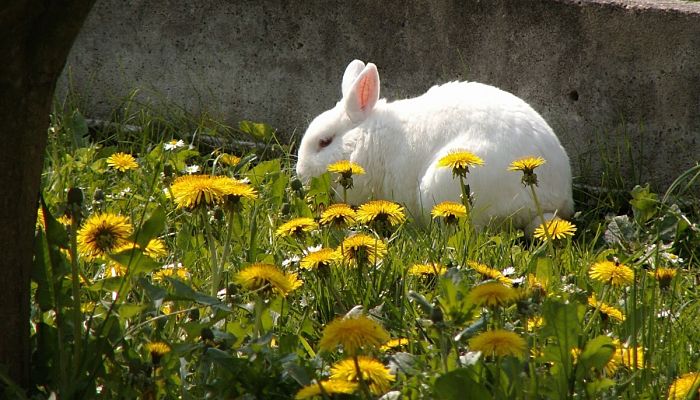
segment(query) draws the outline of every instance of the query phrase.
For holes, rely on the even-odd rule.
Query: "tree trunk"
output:
[[[29,385],[30,357],[29,351],[30,281],[38,194],[51,107],[56,82],[63,69],[69,50],[95,0],[12,0],[0,7],[0,25],[6,33],[0,37],[0,138],[0,235],[0,331],[2,335],[0,342],[0,368],[7,371],[11,379],[26,389]]]

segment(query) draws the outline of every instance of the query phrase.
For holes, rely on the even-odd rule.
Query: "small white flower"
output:
[[[293,256],[286,259],[282,261],[281,265],[286,268],[287,267],[292,264],[296,263],[300,261],[300,257],[297,255],[293,255]]]
[[[178,269],[183,268],[183,267],[182,263],[178,262],[177,263],[173,263],[164,265],[160,268],[164,269]]]
[[[525,280],[525,276],[521,276],[516,278],[511,279],[511,282],[513,286],[517,287],[521,285]]]
[[[511,266],[512,267],[508,267],[502,270],[501,273],[502,275],[507,276],[511,275],[515,273],[515,268]]]
[[[200,166],[196,165],[192,165],[190,166],[186,166],[185,171],[186,173],[190,174],[194,174],[200,171]]]
[[[168,151],[177,150],[175,149],[181,148],[185,146],[183,140],[177,140],[173,139],[163,145],[165,150]]]
[[[244,178],[239,180],[239,182],[243,183],[248,184],[251,182],[249,178],[248,177],[244,177]]]
[[[476,364],[476,363],[479,359],[481,355],[481,351],[470,351],[465,354],[460,356],[459,358],[460,362],[463,366],[468,366]]]
[[[310,246],[306,248],[305,254],[310,254],[318,251],[322,249],[322,245],[320,244],[316,246]]]

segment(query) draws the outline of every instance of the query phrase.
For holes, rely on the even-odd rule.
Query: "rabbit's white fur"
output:
[[[342,81],[343,98],[331,109],[321,114],[311,122],[300,144],[297,165],[297,175],[304,180],[323,173],[329,164],[346,158],[364,167],[366,174],[354,176],[354,188],[348,191],[348,201],[356,205],[371,198],[391,199],[405,205],[415,219],[426,221],[434,205],[443,201],[460,201],[461,190],[458,178],[453,177],[451,169],[437,167],[438,160],[450,152],[466,150],[482,158],[485,166],[471,167],[466,180],[474,194],[472,221],[478,227],[482,227],[492,219],[511,217],[515,226],[525,228],[530,234],[539,221],[529,189],[521,183],[522,173],[506,170],[512,161],[528,156],[541,156],[548,161],[536,169],[539,185],[536,189],[544,213],[550,218],[554,215],[567,218],[573,211],[571,174],[568,156],[553,131],[540,115],[520,98],[494,87],[474,82],[452,82],[433,87],[420,97],[391,102],[379,98],[379,77],[375,64],[355,60],[348,65]]]

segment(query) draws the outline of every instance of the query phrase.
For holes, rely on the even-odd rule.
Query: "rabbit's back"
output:
[[[391,146],[394,155],[387,160],[388,173],[383,183],[383,192],[396,197],[398,193],[413,189],[414,196],[407,193],[400,197],[414,213],[425,215],[435,203],[446,200],[459,200],[458,182],[451,179],[451,172],[445,169],[435,169],[435,162],[450,151],[467,150],[483,158],[485,166],[473,168],[468,178],[472,190],[476,196],[475,211],[484,222],[494,216],[515,216],[517,225],[520,219],[529,221],[533,206],[529,194],[521,184],[519,173],[507,171],[509,164],[516,159],[528,156],[542,156],[548,163],[537,171],[540,178],[539,192],[545,209],[558,211],[559,215],[569,215],[573,209],[569,160],[557,137],[543,118],[522,99],[492,86],[473,82],[452,82],[434,87],[419,97],[382,104],[383,123],[388,130],[405,130],[391,135],[402,137]]]

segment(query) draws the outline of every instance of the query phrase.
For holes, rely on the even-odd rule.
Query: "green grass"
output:
[[[324,175],[304,188],[295,180],[289,146],[280,144],[267,126],[245,123],[233,128],[207,117],[193,118],[180,111],[137,111],[126,103],[109,125],[88,135],[84,120],[71,103],[53,116],[42,193],[45,203],[46,226],[38,227],[32,303],[33,373],[37,399],[56,391],[64,398],[292,398],[304,386],[329,377],[329,366],[348,357],[340,348],[322,352],[318,344],[326,325],[359,305],[394,338],[407,338],[406,346],[388,350],[366,347],[361,350],[389,367],[395,379],[389,386],[404,398],[590,399],[597,398],[654,399],[666,397],[669,385],[681,374],[699,370],[698,293],[698,202],[691,195],[698,169],[689,170],[663,197],[631,185],[618,197],[588,188],[577,190],[577,234],[550,247],[540,241],[528,241],[515,229],[474,232],[464,220],[454,227],[435,222],[424,228],[410,222],[383,231],[385,238],[366,225],[352,228],[386,242],[388,252],[379,264],[362,261],[354,267],[344,260],[324,273],[299,269],[298,259],[312,245],[336,249],[351,232],[345,228],[324,227],[299,237],[280,237],[274,233],[281,224],[298,217],[318,217],[327,204],[338,201],[331,188],[332,176]],[[73,249],[77,226],[63,225],[54,219],[67,211],[80,211],[84,219],[106,212],[127,216],[136,229],[131,239],[141,244],[160,237],[168,247],[165,255],[151,258],[134,249],[88,261]],[[204,173],[248,179],[259,195],[231,213],[218,206],[192,211],[177,208],[169,194],[174,179],[194,164]],[[513,267],[511,278],[525,278],[518,288],[519,298],[501,307],[478,307],[468,293],[485,279],[468,266],[471,260],[500,270]],[[266,289],[250,290],[236,283],[237,272],[253,263],[269,263],[298,276],[304,283],[284,298]],[[518,356],[475,355],[469,344],[474,337],[493,328],[515,332],[527,346]],[[634,270],[633,282],[617,288],[591,279],[587,273],[593,262],[616,259]],[[215,162],[219,154],[203,136],[226,138],[225,143],[254,144],[225,150],[243,158],[235,167]],[[139,169],[120,173],[107,165],[106,158],[119,150],[136,156]],[[433,262],[448,267],[441,277],[419,277],[408,274],[410,265]],[[626,316],[622,322],[603,317],[601,310],[587,305],[591,295],[619,309]],[[639,346],[641,359],[618,360],[615,371],[605,367],[623,345],[629,350]],[[661,267],[675,268],[677,276],[663,287],[648,272]],[[165,342],[171,350],[155,360],[146,348],[150,342]],[[165,266],[181,263],[188,274],[159,279]],[[80,188],[85,198],[78,207],[66,203],[69,188]],[[366,382],[361,382],[352,398],[378,397],[384,393],[368,394]],[[176,138],[194,146],[165,150],[164,143]],[[116,261],[126,265],[123,275],[110,273]],[[213,270],[221,267],[221,283],[213,288]],[[123,128],[126,124],[140,127],[137,132]],[[543,321],[528,329],[528,321]]]

